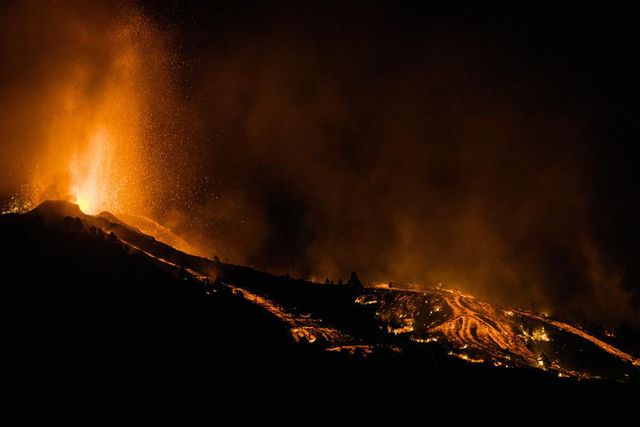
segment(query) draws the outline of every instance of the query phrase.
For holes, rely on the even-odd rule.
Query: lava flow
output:
[[[411,291],[396,289],[369,289],[356,301],[361,304],[376,305],[376,316],[385,324],[390,333],[407,336],[413,341],[419,343],[438,343],[449,348],[449,354],[472,363],[489,363],[495,366],[544,369],[560,375],[580,378],[616,378],[624,380],[631,374],[636,375],[640,360],[576,327],[530,311],[514,309],[503,309],[455,290],[435,289],[420,291]]]
[[[45,1],[4,0],[0,2],[0,249],[0,284],[13,291],[14,323],[33,317],[37,329],[61,316],[83,325],[89,316],[106,325],[145,318],[163,327],[190,317],[177,335],[187,335],[195,324],[216,330],[216,337],[243,345],[252,336],[257,348],[319,360],[359,362],[365,367],[402,364],[447,371],[520,374],[557,382],[557,377],[640,382],[640,179],[633,151],[638,132],[635,116],[637,77],[633,13],[625,31],[618,7],[610,19],[598,12],[538,8],[426,7],[418,2],[250,2],[181,2],[173,0]],[[471,294],[425,285],[442,281]],[[371,283],[384,277],[399,280],[383,287]],[[193,344],[209,339],[207,334],[194,334]],[[30,328],[19,334],[31,339]]]
[[[258,305],[285,323],[289,326],[292,337],[296,343],[305,342],[312,344],[320,341],[334,345],[348,343],[354,339],[346,334],[334,328],[323,326],[321,320],[315,319],[308,315],[303,315],[287,310],[276,303],[266,298],[242,288],[221,282],[220,284],[229,288],[232,292],[241,296],[245,299]]]

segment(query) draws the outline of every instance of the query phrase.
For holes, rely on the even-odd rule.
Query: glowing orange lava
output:
[[[83,212],[90,214],[96,214],[108,204],[110,178],[112,174],[112,153],[108,134],[100,129],[93,137],[84,151],[73,156],[71,162],[71,172],[70,193],[74,200],[80,207]]]
[[[60,73],[55,84],[47,96],[52,110],[43,126],[47,140],[34,171],[31,200],[34,205],[48,199],[61,199],[76,202],[86,214],[96,214],[102,211],[121,212],[152,216],[149,202],[161,186],[150,166],[149,147],[155,136],[149,133],[151,116],[163,106],[157,95],[163,93],[160,61],[163,56],[160,38],[143,17],[133,14],[126,21],[115,24],[106,34],[86,30],[79,42],[87,45],[87,51],[99,50],[101,54],[98,63],[94,57],[81,54],[70,61],[67,69]]]
[[[449,354],[471,363],[491,363],[495,366],[510,366],[531,367],[553,372],[561,377],[596,378],[613,374],[605,369],[601,373],[598,366],[589,364],[589,358],[575,358],[570,349],[577,348],[579,353],[599,354],[603,352],[614,357],[606,363],[616,367],[620,361],[627,363],[615,376],[628,374],[627,370],[640,367],[640,359],[609,344],[572,325],[552,319],[541,313],[515,309],[503,309],[458,291],[445,289],[427,289],[420,291],[392,288],[388,289],[375,288],[362,295],[355,302],[359,304],[378,306],[376,316],[385,322],[390,333],[408,336],[412,341],[420,343],[440,342],[450,347]]]

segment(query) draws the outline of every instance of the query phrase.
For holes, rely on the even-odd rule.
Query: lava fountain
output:
[[[108,204],[107,200],[109,193],[109,178],[112,174],[112,156],[110,143],[108,134],[104,131],[100,129],[91,140],[84,152],[75,154],[72,158],[71,165],[71,179],[70,188],[71,194],[74,200],[80,207],[83,212],[90,214],[96,214],[101,208]]]
[[[14,147],[28,147],[21,156],[18,149],[8,150],[14,158],[2,158],[12,169],[5,174],[19,184],[8,187],[15,196],[4,212],[25,212],[47,200],[63,200],[76,203],[84,213],[95,215],[107,211],[149,235],[190,253],[199,252],[152,218],[163,219],[173,209],[174,201],[184,194],[184,181],[191,179],[181,161],[181,128],[179,96],[173,81],[171,35],[133,5],[122,4],[118,7],[105,9],[88,4],[70,7],[45,6],[34,11],[29,8],[22,11],[22,21],[32,23],[11,28],[9,39],[21,43],[20,58],[25,55],[23,70],[38,69],[29,85],[12,95],[17,106],[24,106],[28,132],[12,132],[21,136]],[[46,51],[32,51],[34,46],[49,46]]]
[[[164,35],[145,17],[137,11],[126,9],[112,19],[106,19],[102,26],[91,25],[91,19],[84,16],[60,17],[61,21],[71,20],[73,25],[60,26],[63,40],[72,40],[65,48],[65,61],[47,83],[47,90],[42,93],[41,100],[48,113],[33,124],[42,136],[37,161],[33,164],[29,199],[33,206],[47,199],[60,199],[76,202],[85,213],[96,214],[105,210],[137,215],[156,216],[164,189],[171,183],[164,175],[158,148],[168,132],[162,128],[171,105],[172,94],[168,68],[169,61]]]

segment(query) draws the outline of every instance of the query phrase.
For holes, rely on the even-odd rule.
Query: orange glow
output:
[[[601,350],[636,367],[640,367],[640,360],[574,326],[551,319],[544,314],[511,308],[503,309],[459,291],[444,289],[433,289],[422,291],[376,288],[359,297],[355,303],[366,305],[377,304],[376,316],[386,324],[388,333],[407,336],[416,343],[442,342],[453,347],[448,354],[471,363],[491,363],[495,366],[522,366],[554,371],[560,376],[583,378],[597,378],[596,373],[590,373],[591,367],[582,367],[578,370],[564,366],[570,363],[571,358],[564,358],[563,353],[568,341],[565,334],[570,334],[571,339],[580,338],[589,342]],[[543,350],[553,355],[551,360],[542,354]]]
[[[131,224],[160,241],[192,254],[205,254],[154,220],[163,218],[172,196],[182,195],[177,174],[171,168],[177,168],[176,158],[165,148],[181,144],[174,133],[176,118],[167,39],[148,18],[133,9],[124,8],[114,19],[107,19],[100,28],[83,21],[75,21],[61,30],[73,43],[58,69],[53,70],[45,90],[39,92],[39,102],[46,113],[32,124],[39,138],[37,158],[29,169],[30,178],[20,202],[9,209],[22,209],[35,206],[46,200],[66,200],[77,204],[84,213],[94,215],[107,211],[119,218],[126,218]]]
[[[109,193],[110,178],[112,175],[112,156],[109,137],[104,131],[98,131],[93,137],[86,148],[84,152],[75,154],[72,158],[71,163],[71,174],[70,193],[83,212],[90,214],[97,214],[101,208],[106,206]]]
[[[32,179],[32,205],[47,199],[63,199],[77,203],[83,212],[91,214],[107,211],[153,216],[151,201],[160,189],[159,180],[150,166],[149,149],[153,136],[149,133],[151,117],[163,107],[163,51],[161,38],[142,17],[133,13],[127,21],[116,23],[107,34],[84,31],[78,42],[86,44],[88,51],[98,50],[101,55],[98,62],[95,57],[81,55],[71,60],[66,69],[59,71],[57,82],[47,94],[49,103],[53,109],[45,125],[46,147],[41,154]]]

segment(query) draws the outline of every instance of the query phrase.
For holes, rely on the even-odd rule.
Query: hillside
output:
[[[637,379],[637,360],[597,339],[563,323],[551,321],[521,310],[508,316],[492,306],[456,292],[436,290],[421,293],[389,289],[366,289],[356,286],[324,285],[262,273],[249,268],[185,254],[147,235],[107,213],[96,216],[84,215],[75,204],[48,201],[26,214],[0,215],[1,250],[3,262],[0,277],[4,293],[3,310],[10,320],[9,346],[16,361],[46,358],[64,364],[82,355],[82,363],[90,366],[113,365],[125,370],[140,366],[162,366],[164,370],[188,369],[212,376],[211,366],[286,372],[303,381],[296,373],[303,369],[307,376],[318,372],[343,373],[387,381],[417,377],[439,382],[495,380],[508,383],[524,378],[534,383],[571,384],[594,376],[627,381]],[[575,364],[583,350],[589,354],[590,365]],[[552,339],[530,337],[541,328],[552,335]]]

